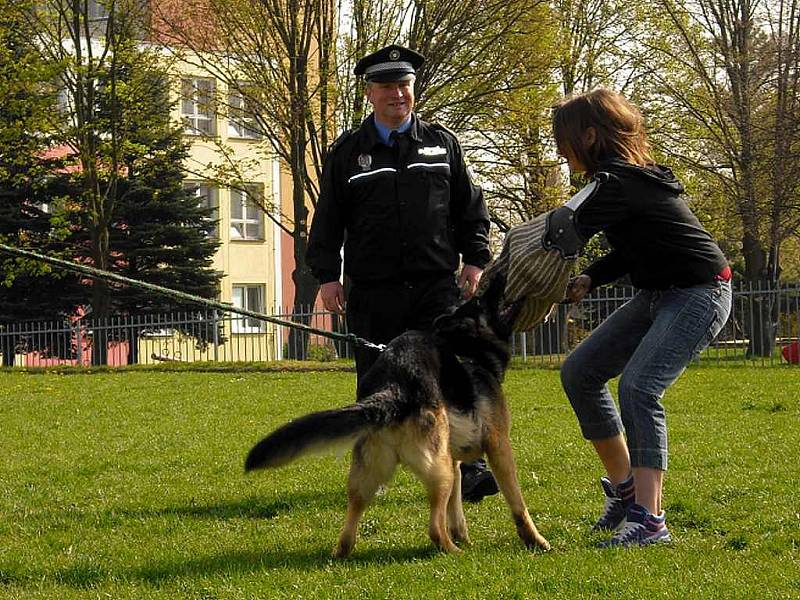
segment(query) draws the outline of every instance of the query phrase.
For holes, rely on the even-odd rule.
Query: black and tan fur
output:
[[[398,464],[404,464],[420,478],[427,489],[430,506],[429,536],[440,549],[449,552],[459,551],[454,542],[470,542],[462,506],[459,461],[473,461],[485,453],[500,488],[510,508],[519,535],[527,547],[549,548],[549,544],[538,532],[529,515],[521,493],[509,439],[510,415],[500,386],[510,357],[508,342],[513,309],[501,315],[502,280],[496,279],[481,298],[476,298],[458,308],[453,314],[438,318],[433,332],[410,331],[393,340],[359,385],[357,404],[346,407],[309,414],[289,422],[259,442],[248,454],[245,470],[278,467],[310,452],[344,444],[353,446],[353,458],[349,476],[347,515],[334,556],[345,557],[353,551],[358,522],[380,486],[390,480]]]

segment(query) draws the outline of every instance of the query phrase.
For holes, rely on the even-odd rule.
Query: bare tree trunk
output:
[[[295,217],[293,230],[295,269],[292,274],[295,291],[292,320],[308,325],[319,285],[306,265],[305,258],[308,241],[308,211],[305,183],[308,177],[306,159],[307,141],[305,123],[306,114],[309,109],[306,99],[307,95],[307,64],[305,56],[297,56],[290,67],[291,84],[293,88],[292,101],[292,121],[290,131],[293,206],[293,212]],[[289,334],[289,358],[303,360],[307,358],[308,336],[305,332],[294,329]]]
[[[318,290],[318,282],[313,276],[305,261],[305,255],[308,242],[307,225],[308,209],[306,205],[304,189],[300,178],[295,178],[293,188],[295,223],[295,228],[293,232],[295,269],[292,274],[295,291],[293,302],[292,321],[308,325],[310,321],[310,312],[312,311]],[[288,358],[292,359],[303,360],[307,358],[308,335],[300,330],[292,329],[289,335],[288,344]]]

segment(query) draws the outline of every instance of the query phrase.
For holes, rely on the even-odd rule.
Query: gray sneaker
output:
[[[605,495],[605,503],[603,513],[592,528],[592,531],[617,531],[625,525],[627,511],[634,501],[634,496],[628,488],[632,488],[632,482],[630,479],[619,486],[614,486],[608,477],[601,477],[600,481]],[[620,488],[626,487],[626,498],[623,498]]]
[[[634,504],[627,513],[625,525],[610,539],[597,545],[601,548],[618,547],[640,547],[654,544],[671,542],[671,537],[665,523],[665,515],[663,511],[661,515],[655,516],[642,506]]]

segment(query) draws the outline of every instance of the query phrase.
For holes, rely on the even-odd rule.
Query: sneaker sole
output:
[[[668,530],[665,534],[658,536],[653,536],[642,540],[641,546],[646,546],[656,544],[668,544],[672,542],[672,538]]]
[[[612,544],[610,539],[596,545],[597,548],[634,548],[660,544],[669,544],[673,541],[670,534],[667,530],[665,533],[656,536],[652,536],[636,542],[627,544]]]

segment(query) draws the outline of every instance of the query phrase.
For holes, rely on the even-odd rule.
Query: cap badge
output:
[[[395,61],[399,59],[400,58],[400,54],[399,50],[394,50],[390,51],[389,56],[390,60]]]
[[[357,161],[359,166],[361,167],[362,171],[367,171],[371,168],[372,159],[371,155],[367,154],[359,154]]]

